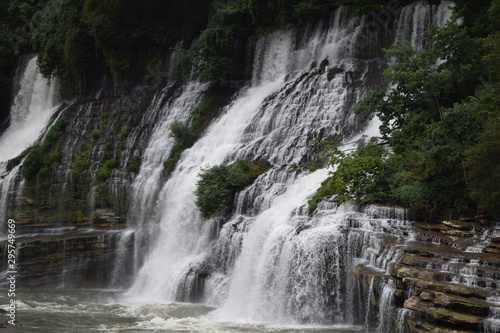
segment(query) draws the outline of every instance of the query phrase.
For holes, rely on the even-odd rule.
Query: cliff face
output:
[[[443,221],[439,223],[413,223],[402,230],[384,236],[382,247],[398,251],[397,260],[392,263],[389,270],[384,272],[377,271],[373,266],[362,264],[357,267],[354,274],[365,286],[373,290],[369,303],[376,307],[391,306],[397,311],[393,318],[398,332],[495,332],[497,328],[498,286],[500,269],[499,244],[500,225],[484,218],[468,219]]]
[[[187,88],[176,82],[171,82],[163,87],[150,87],[140,86],[100,89],[92,98],[79,100],[75,102],[62,102],[50,119],[54,128],[63,123],[62,129],[55,140],[50,140],[50,133],[38,139],[39,148],[51,144],[44,152],[41,163],[35,165],[30,174],[25,174],[22,166],[31,150],[25,151],[18,157],[3,164],[8,177],[3,182],[4,207],[1,215],[16,220],[16,231],[25,236],[17,240],[20,244],[19,253],[23,279],[29,286],[93,286],[106,287],[110,285],[118,244],[124,236],[122,247],[129,248],[130,234],[127,229],[127,215],[134,215],[129,206],[132,200],[134,179],[139,172],[148,143],[156,126],[169,110],[165,105],[171,105]],[[203,84],[197,92],[200,98],[206,95],[214,96],[209,111],[216,115],[239,88],[241,82]],[[158,139],[166,146],[160,151],[152,152],[161,169],[156,171],[155,176],[158,184],[166,178],[162,163],[169,157],[173,141],[170,127],[167,123],[160,131]],[[188,119],[196,106],[195,101],[187,101],[193,107],[185,109],[181,119]],[[47,165],[43,160],[53,152],[57,152],[58,158]],[[130,267],[121,267],[121,272],[126,276],[131,276]]]
[[[177,301],[199,301],[217,305],[223,318],[322,324],[341,323],[376,327],[378,331],[451,332],[455,329],[497,329],[498,229],[494,222],[452,221],[437,225],[415,224],[404,209],[339,205],[331,197],[321,201],[313,214],[308,212],[307,203],[328,176],[322,151],[330,144],[348,150],[378,134],[377,124],[364,125],[352,111],[354,105],[382,80],[382,71],[388,66],[379,51],[397,41],[407,40],[420,50],[429,44],[422,33],[431,23],[442,24],[450,14],[447,2],[437,6],[417,2],[389,13],[387,17],[350,17],[344,7],[333,14],[330,21],[300,29],[275,32],[257,39],[248,49],[254,50],[252,80],[242,82],[197,83],[168,80],[159,85],[97,86],[87,98],[63,102],[44,84],[18,98],[19,122],[34,124],[29,115],[38,99],[28,96],[54,94],[46,122],[40,119],[41,137],[35,136],[13,156],[0,162],[1,182],[0,218],[16,220],[19,284],[31,287],[99,287],[130,288],[130,293]],[[270,167],[235,197],[233,213],[204,222],[197,210],[193,193],[199,172],[205,167],[242,160],[263,161]],[[177,124],[189,132],[189,143],[182,144],[172,128]],[[7,263],[5,249],[0,263]]]

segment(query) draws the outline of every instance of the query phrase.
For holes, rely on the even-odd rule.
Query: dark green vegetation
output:
[[[107,180],[111,174],[113,170],[117,167],[117,161],[114,159],[109,159],[100,167],[96,170],[96,177],[97,181],[101,183]]]
[[[500,87],[498,83],[500,70],[500,1],[495,0],[488,4],[470,6],[469,2],[458,1],[454,18],[463,17],[465,25],[457,25],[454,21],[441,28],[433,28],[429,33],[433,41],[433,47],[426,51],[416,52],[407,44],[392,46],[386,53],[394,62],[385,72],[386,84],[368,95],[357,107],[357,112],[368,118],[375,114],[382,120],[381,132],[390,145],[389,151],[371,143],[350,155],[334,154],[331,164],[340,163],[327,187],[338,196],[339,201],[351,199],[358,203],[379,202],[402,204],[430,214],[434,212],[455,211],[462,213],[472,213],[485,210],[492,214],[500,214]]]
[[[11,0],[0,3],[0,103],[2,108],[9,108],[8,79],[17,55],[24,53],[38,53],[41,72],[47,77],[58,76],[73,86],[79,92],[83,92],[90,80],[94,69],[105,67],[112,73],[116,81],[154,77],[155,65],[164,51],[174,47],[178,41],[183,41],[187,48],[177,53],[175,64],[181,77],[188,78],[193,68],[200,80],[207,81],[241,77],[246,56],[245,46],[247,38],[255,33],[317,20],[328,16],[334,8],[342,4],[352,4],[353,14],[383,9],[390,0],[367,1],[351,0],[270,0],[266,1],[244,0],[232,1],[206,0],[104,0]]]
[[[214,95],[209,92],[192,112],[191,117],[191,123],[190,125],[180,122],[176,122],[171,125],[171,133],[175,140],[175,142],[169,157],[164,163],[163,174],[168,175],[173,169],[180,158],[183,151],[191,147],[196,141],[203,131],[217,114],[218,108],[214,107]]]
[[[429,213],[443,209],[468,212],[484,209],[493,214],[500,214],[500,122],[499,118],[500,0],[478,1],[457,0],[456,17],[463,17],[464,25],[450,24],[442,29],[434,28],[429,33],[435,43],[431,50],[416,52],[407,45],[397,45],[387,50],[387,56],[395,60],[386,73],[386,84],[370,94],[358,107],[358,112],[368,118],[375,113],[382,121],[382,132],[390,147],[389,152],[374,144],[368,144],[355,153],[347,156],[336,155],[334,161],[340,163],[338,170],[313,202],[330,193],[337,193],[340,200],[351,199],[359,203],[382,202],[403,204]],[[179,77],[186,79],[192,75],[203,81],[245,78],[246,42],[250,36],[283,27],[300,25],[326,17],[339,5],[349,4],[353,15],[384,9],[390,0],[266,0],[211,1],[195,0],[108,0],[9,0],[0,3],[0,121],[10,102],[9,80],[17,55],[38,52],[40,69],[46,77],[57,76],[82,93],[94,74],[104,69],[114,76],[116,82],[154,77],[149,71],[167,51],[182,41],[183,49],[177,52],[174,61]],[[172,154],[164,164],[167,175],[173,168],[183,151],[192,145],[214,115],[213,97],[208,94],[193,112],[190,123],[172,125],[172,134],[176,141]],[[21,173],[30,181],[42,182],[40,175],[48,174],[59,165],[60,153],[55,144],[63,129],[55,126],[42,145],[31,149]],[[81,145],[73,163],[73,175],[76,186],[88,187],[89,147]],[[109,176],[119,156],[107,156],[95,175],[103,183]],[[102,141],[107,122],[107,114],[102,114],[98,125],[87,140],[93,144]],[[104,152],[109,155],[120,144],[118,139],[105,143]],[[138,170],[141,161],[137,157],[126,166],[131,170]],[[131,129],[128,125],[121,130],[121,141],[127,137]],[[85,197],[82,193],[79,197],[83,205]]]
[[[31,148],[22,167],[22,175],[29,180],[33,180],[40,176],[44,177],[51,169],[55,169],[58,167],[60,159],[60,151],[54,146],[63,133],[68,123],[66,120],[59,120],[49,130],[41,145],[37,146]]]
[[[242,160],[232,164],[209,167],[201,170],[195,192],[196,198],[196,204],[200,211],[203,218],[208,219],[219,216],[232,211],[235,195],[253,182],[258,176],[266,171],[268,167],[267,163],[260,161],[254,162],[250,162]]]

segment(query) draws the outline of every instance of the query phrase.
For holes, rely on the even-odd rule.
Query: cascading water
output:
[[[197,210],[194,205],[194,197],[193,193],[197,175],[201,167],[208,164],[213,165],[222,163],[228,152],[238,147],[238,137],[241,132],[248,124],[260,104],[270,91],[275,89],[272,85],[265,85],[258,90],[252,89],[231,106],[229,111],[191,148],[184,152],[178,166],[162,189],[159,196],[161,211],[157,212],[161,218],[160,225],[160,233],[156,245],[137,277],[131,292],[145,296],[163,297],[169,299],[177,299],[179,284],[190,270],[191,266],[202,262],[209,247],[211,224],[202,222]]]
[[[49,123],[51,117],[57,109],[60,102],[58,91],[58,85],[56,80],[49,81],[41,76],[38,70],[37,63],[37,57],[31,57],[20,64],[21,68],[16,71],[20,73],[19,81],[17,85],[18,89],[12,104],[10,115],[10,125],[0,137],[0,178],[0,220],[5,221],[6,206],[10,191],[18,193],[22,190],[23,182],[16,184],[16,178],[19,170],[19,166],[14,167],[12,170],[8,170],[7,161],[20,155],[26,148],[35,143],[46,128]]]
[[[175,121],[190,124],[192,112],[203,101],[213,84],[169,82],[150,99],[150,88],[136,87],[139,98],[120,96],[123,92],[104,89],[93,100],[76,103],[62,114],[70,120],[66,132],[68,138],[59,144],[63,158],[56,174],[61,203],[74,176],[75,148],[87,144],[88,199],[83,205],[89,212],[88,228],[55,226],[31,237],[44,239],[41,249],[52,258],[62,253],[61,267],[37,277],[60,287],[73,287],[75,279],[92,279],[109,282],[108,287],[120,288],[132,285],[127,294],[128,303],[99,304],[98,309],[124,319],[113,330],[129,330],[130,323],[137,319],[137,332],[156,329],[218,332],[283,332],[282,325],[292,325],[287,331],[311,332],[302,325],[314,326],[311,331],[345,332],[362,331],[384,333],[391,331],[404,332],[411,321],[419,321],[422,312],[407,309],[397,310],[405,300],[421,296],[419,288],[403,279],[420,281],[418,274],[435,274],[440,284],[488,288],[481,301],[485,332],[500,332],[498,297],[489,297],[498,287],[498,263],[486,252],[495,250],[490,240],[498,237],[498,230],[473,232],[470,242],[455,243],[451,254],[441,250],[452,238],[415,228],[404,209],[372,206],[362,208],[347,204],[340,205],[331,198],[325,198],[311,214],[308,210],[308,200],[328,177],[320,151],[332,143],[348,151],[377,134],[375,123],[364,127],[352,112],[354,104],[382,80],[382,70],[388,66],[380,50],[396,42],[409,41],[417,51],[430,47],[424,32],[432,24],[442,25],[450,17],[449,2],[434,6],[422,1],[406,6],[392,4],[389,11],[360,18],[350,16],[346,8],[339,8],[328,20],[305,28],[274,32],[256,40],[252,80],[222,110],[191,148],[184,151],[172,172],[163,175],[163,162],[169,158],[175,143],[170,130]],[[236,196],[233,215],[204,222],[196,208],[194,192],[198,173],[206,166],[231,163],[242,159],[268,162],[270,168]],[[0,182],[2,192],[0,212],[5,212],[8,192],[20,192],[24,184],[17,175],[20,167],[15,165],[8,175],[6,160],[16,156],[36,140],[47,125],[56,103],[54,85],[42,84],[33,59],[27,65],[26,82],[36,82],[33,86],[23,84],[16,100],[11,127],[13,135],[24,134],[21,122],[37,109],[45,116],[26,123],[36,130],[26,145],[0,152],[1,175],[6,175]],[[112,204],[102,204],[102,188],[115,200],[129,198],[127,226],[104,222],[104,227],[116,230],[97,230],[101,213],[113,221]],[[113,157],[119,165],[104,183],[95,182],[97,169]],[[29,303],[22,310],[36,312],[52,303]],[[134,159],[140,160],[140,168],[125,172]],[[109,132],[109,149],[104,148],[106,139],[94,133]],[[400,277],[396,271],[404,258],[408,264]],[[7,131],[0,139],[1,147],[9,147]],[[200,302],[208,305],[174,304],[170,301]],[[141,303],[138,299],[160,301],[161,306]],[[112,329],[107,323],[98,325],[97,332]],[[96,304],[85,303],[84,308],[92,312]],[[32,244],[21,239],[20,245],[28,249]],[[128,106],[141,99],[133,113]],[[70,328],[75,315],[71,306]],[[431,299],[434,294],[428,292],[422,298]],[[424,252],[422,260],[415,253]],[[34,260],[30,265],[42,265]]]
[[[137,272],[137,267],[142,264],[143,259],[140,254],[148,251],[154,242],[157,231],[151,221],[157,219],[157,210],[156,206],[161,186],[163,163],[169,156],[175,141],[170,131],[171,126],[175,121],[187,123],[189,115],[186,111],[195,109],[208,85],[195,83],[186,86],[181,92],[174,93],[176,86],[169,85],[160,91],[154,99],[150,107],[146,112],[145,122],[155,125],[142,158],[141,168],[132,185],[132,192],[131,197],[132,207],[129,214],[129,223],[133,228],[123,236],[119,246],[117,259],[112,274],[111,286],[123,286],[128,281],[123,281],[123,265],[127,263],[133,265],[133,272]],[[132,256],[132,263],[125,257],[130,257],[130,253],[125,250],[132,233],[134,234],[134,252]],[[128,142],[132,146],[134,142]]]
[[[186,301],[201,300],[221,307],[211,316],[221,319],[267,322],[364,324],[362,293],[351,276],[357,263],[364,260],[376,269],[384,271],[399,252],[379,248],[378,238],[369,235],[381,221],[369,214],[352,212],[348,206],[321,205],[313,218],[307,214],[307,200],[329,175],[324,168],[310,173],[304,165],[308,163],[321,163],[312,150],[322,142],[335,137],[344,143],[364,137],[355,135],[361,129],[351,109],[380,79],[380,74],[386,64],[377,58],[377,50],[394,40],[409,39],[421,49],[426,47],[417,33],[433,23],[441,24],[448,16],[448,3],[444,2],[437,8],[419,2],[402,10],[405,14],[394,18],[394,25],[412,28],[392,37],[385,31],[386,40],[370,37],[368,26],[374,20],[349,17],[345,8],[338,9],[329,23],[300,31],[275,32],[257,41],[252,87],[245,89],[213,124],[193,147],[185,151],[171,176],[159,193],[156,209],[160,221],[157,240],[129,291],[129,297],[154,298]],[[214,238],[217,221],[202,221],[194,204],[194,191],[197,175],[203,166],[234,162],[239,159],[267,160],[273,167],[238,195],[236,202],[236,211]],[[388,305],[392,286],[383,289]],[[390,29],[391,20],[387,20],[379,28]],[[379,323],[380,332],[390,324]],[[390,224],[402,223],[381,217]]]
[[[32,57],[25,65],[22,76],[19,83],[19,89],[15,97],[11,108],[10,125],[0,138],[0,144],[2,148],[0,152],[0,162],[7,161],[17,156],[37,140],[48,124],[51,116],[55,111],[59,102],[58,91],[58,85],[56,81],[49,81],[43,77],[38,71],[37,64],[37,57]]]

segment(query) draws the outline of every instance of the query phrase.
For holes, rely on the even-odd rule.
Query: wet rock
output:
[[[451,283],[447,283],[438,281],[427,280],[418,278],[407,277],[403,279],[403,282],[410,286],[418,288],[422,290],[427,290],[441,292],[445,292],[461,296],[468,297],[474,297],[484,299],[495,294],[496,290],[492,289],[464,286]]]
[[[407,324],[411,333],[475,333],[476,331],[458,329],[454,329],[442,327],[438,327],[435,323],[419,322],[411,319],[406,321],[406,325]]]
[[[444,220],[445,221],[441,221],[441,224],[457,229],[464,230],[472,230],[473,226],[473,224],[472,223],[458,220],[454,220],[450,221]]]
[[[299,225],[295,230],[295,234],[297,235],[301,233],[301,232],[310,228],[311,228],[311,225]]]
[[[328,81],[331,81],[336,75],[344,72],[344,70],[340,68],[332,68],[328,71],[327,76]]]
[[[475,327],[479,328],[481,324],[484,319],[484,316],[469,313],[457,312],[452,309],[439,307],[434,306],[434,303],[422,300],[419,296],[413,296],[406,300],[404,304],[404,308],[424,313],[429,316],[437,320],[440,320],[450,324],[451,325],[459,325],[465,328],[465,326],[471,328]]]
[[[473,297],[464,297],[456,295],[439,292],[435,292],[433,299],[433,303],[439,306],[460,310],[470,313],[478,314],[486,316],[488,315],[491,304],[485,300]]]

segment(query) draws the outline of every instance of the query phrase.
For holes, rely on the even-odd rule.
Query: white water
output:
[[[492,303],[493,307],[490,307],[490,313],[489,317],[484,323],[484,332],[487,333],[499,333],[500,331],[500,296],[496,296],[498,297],[491,297],[487,299],[488,301]]]
[[[227,154],[239,146],[238,136],[248,124],[261,102],[276,85],[270,84],[255,89],[251,89],[233,105],[221,119],[208,130],[207,134],[191,148],[184,152],[179,166],[174,171],[171,178],[167,182],[160,193],[161,221],[158,243],[137,276],[135,285],[131,288],[131,293],[145,297],[175,299],[179,282],[190,269],[190,265],[202,261],[206,251],[209,247],[209,240],[211,224],[202,221],[197,210],[194,205],[194,188],[198,173],[203,166],[221,164]]]
[[[11,110],[10,126],[3,134],[0,138],[0,162],[7,161],[18,156],[22,152],[36,141],[48,125],[50,118],[57,108],[59,102],[58,91],[58,84],[54,80],[50,81],[42,77],[38,70],[36,62],[37,58],[35,57],[28,61],[25,68],[19,84],[20,88],[15,97]]]
[[[171,134],[170,127],[176,121],[188,123],[190,112],[195,109],[201,99],[203,91],[207,88],[207,84],[191,83],[185,87],[179,97],[172,99],[171,94],[172,86],[168,86],[158,93],[155,97],[151,106],[147,111],[146,122],[153,123],[154,128],[142,158],[140,170],[131,187],[131,208],[128,215],[129,224],[135,234],[134,258],[133,262],[134,266],[133,272],[137,272],[138,266],[142,261],[140,254],[148,251],[156,237],[158,230],[152,225],[151,220],[158,219],[158,202],[162,184],[162,177],[163,163],[169,156],[175,141]],[[120,263],[116,262],[115,272],[120,272]],[[122,255],[128,255],[127,251],[119,250]],[[113,273],[113,279],[116,280],[120,278]],[[159,122],[154,120],[159,112]],[[119,254],[118,261],[124,261]]]
[[[128,294],[129,299],[189,300],[196,298],[196,286],[200,283],[199,272],[210,272],[204,282],[203,301],[220,307],[211,318],[223,320],[275,323],[359,323],[361,298],[351,274],[358,261],[364,260],[375,269],[385,270],[399,252],[387,250],[381,254],[377,237],[370,236],[380,223],[389,229],[402,222],[377,218],[353,212],[349,206],[338,207],[321,204],[316,215],[312,218],[307,215],[307,202],[327,176],[326,169],[298,174],[293,171],[311,157],[311,148],[314,143],[336,134],[342,135],[345,143],[364,138],[351,108],[371,87],[375,73],[383,68],[381,62],[361,60],[356,56],[362,46],[357,41],[365,42],[364,20],[348,17],[344,9],[340,9],[333,16],[328,29],[311,27],[305,31],[279,31],[262,38],[257,42],[252,86],[241,93],[192,148],[185,151],[170,178],[159,191],[157,178],[148,183],[147,177],[138,177],[134,185],[141,201],[157,192],[157,201],[142,205],[153,211],[159,223],[153,234],[144,227],[136,227],[136,237],[151,240],[153,244]],[[273,167],[237,196],[235,213],[217,234],[218,220],[202,221],[194,204],[194,191],[198,172],[205,166],[233,162],[241,158],[268,160]],[[413,31],[420,31],[431,22],[442,24],[447,15],[446,2],[437,9],[417,2],[396,21],[396,26],[411,26]],[[407,37],[405,29],[395,39],[408,39],[419,48],[425,47],[419,35],[412,32]],[[161,145],[152,140],[147,151],[156,152]],[[388,303],[393,288],[389,286],[384,291]],[[370,125],[366,131],[367,136],[378,133]],[[358,230],[350,233],[345,232],[353,222]],[[338,74],[327,77],[328,70],[334,70]],[[172,117],[166,115],[164,123],[172,122]],[[379,323],[381,331],[390,324]],[[163,142],[160,151],[168,153]],[[434,12],[431,19],[421,20]],[[157,169],[161,166],[158,161],[153,163]],[[305,231],[297,232],[304,225]]]
[[[14,99],[11,109],[10,125],[0,137],[0,221],[4,221],[7,207],[6,206],[8,198],[11,192],[21,193],[24,185],[23,181],[16,183],[17,175],[19,171],[19,165],[7,173],[7,161],[18,156],[27,148],[36,142],[47,127],[51,117],[57,109],[60,101],[58,94],[58,85],[56,80],[49,81],[40,75],[36,62],[38,58],[34,57],[24,64],[25,67],[21,70],[22,74],[19,80],[19,88]]]
[[[208,129],[193,147],[185,151],[168,181],[164,183],[160,173],[175,141],[169,134],[173,121],[189,121],[190,113],[201,101],[206,85],[189,82],[177,96],[170,96],[170,86],[157,94],[145,118],[154,128],[142,158],[141,168],[132,186],[129,229],[122,233],[110,285],[121,286],[124,267],[130,260],[127,245],[133,237],[135,244],[133,258],[135,281],[127,296],[129,304],[107,304],[96,311],[109,311],[121,318],[140,314],[133,324],[136,331],[165,330],[204,332],[240,332],[341,331],[343,326],[350,331],[358,331],[370,313],[366,308],[370,308],[352,276],[353,270],[359,262],[379,272],[386,272],[389,266],[401,253],[398,249],[381,249],[379,235],[394,234],[411,241],[416,235],[405,235],[401,229],[407,225],[403,211],[370,207],[362,212],[349,205],[339,206],[329,200],[322,202],[313,216],[307,214],[307,201],[329,174],[327,169],[312,172],[302,167],[304,161],[315,161],[311,148],[325,138],[338,134],[343,136],[344,148],[355,148],[358,141],[378,135],[375,122],[363,130],[352,112],[352,106],[369,90],[385,65],[381,59],[364,60],[361,50],[366,50],[365,19],[349,18],[342,8],[335,13],[328,28],[310,27],[304,31],[278,31],[262,38],[257,42],[252,82]],[[219,220],[202,221],[194,204],[194,190],[198,173],[204,166],[233,162],[242,158],[268,160],[273,167],[236,197],[235,212],[222,227]],[[438,9],[420,2],[404,9],[395,24],[396,40],[409,40],[418,50],[426,47],[421,32],[431,23],[442,24],[449,15],[446,1]],[[380,319],[374,329],[381,333],[391,328],[393,284],[382,286],[381,305],[374,315]],[[219,308],[207,317],[180,317],[160,312],[165,308],[190,312],[192,305],[176,305],[169,302],[199,300]],[[101,331],[126,331],[129,326],[106,318],[96,330]],[[83,310],[94,314],[94,305],[85,304]],[[197,294],[200,281],[205,285],[201,299]],[[329,70],[339,71],[332,78],[327,75]],[[320,65],[326,58],[328,62],[323,70]],[[266,327],[248,323],[266,323]],[[492,323],[497,318],[492,309]],[[200,273],[210,273],[201,279]],[[296,325],[307,323],[309,328]],[[128,149],[134,142],[127,142]]]
[[[256,217],[243,242],[241,253],[234,267],[234,272],[228,292],[228,298],[215,316],[220,319],[253,322],[281,322],[290,312],[288,301],[290,287],[299,288],[306,286],[292,286],[288,284],[291,260],[297,260],[294,248],[308,242],[317,240],[307,239],[297,240],[298,244],[291,242],[296,227],[293,218],[300,214],[300,209],[308,197],[312,196],[321,183],[327,176],[327,171],[323,169],[306,176],[300,177],[289,186],[285,193],[274,198],[269,209],[264,211]],[[311,251],[305,255],[311,260],[317,260],[317,254]],[[294,272],[300,276],[308,275],[307,271]],[[270,282],[270,271],[275,275]],[[289,317],[287,322],[294,322],[294,319]],[[302,268],[297,262],[297,270]],[[313,291],[306,288],[303,292]],[[315,283],[312,279],[309,283]]]

